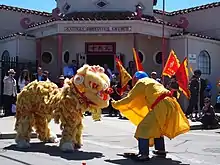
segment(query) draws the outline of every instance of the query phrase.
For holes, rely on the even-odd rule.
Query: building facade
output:
[[[0,5],[0,20],[2,23],[0,29],[0,55],[3,56],[7,55],[11,57],[18,56],[20,61],[37,61],[45,69],[49,70],[51,74],[51,78],[55,80],[61,73],[62,68],[73,60],[77,61],[80,66],[85,63],[102,65],[106,62],[113,71],[115,68],[114,55],[117,55],[127,68],[129,61],[133,60],[132,47],[137,48],[144,67],[147,72],[157,71],[160,74],[162,70],[162,28],[164,23],[165,49],[165,56],[167,57],[171,49],[175,51],[179,59],[182,60],[186,57],[188,57],[190,67],[201,70],[204,78],[211,80],[215,92],[216,87],[215,83],[220,79],[218,59],[220,51],[220,23],[212,16],[220,14],[220,2],[218,2],[197,7],[171,12],[166,12],[163,20],[162,11],[153,9],[157,1],[147,0],[127,0],[125,4],[117,0],[83,0],[79,1],[65,0],[57,0],[57,8],[53,9],[52,13],[36,11],[3,5]],[[217,92],[212,93],[215,96]]]

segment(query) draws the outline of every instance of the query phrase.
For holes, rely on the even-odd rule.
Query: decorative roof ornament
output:
[[[143,5],[139,3],[140,4],[136,5],[136,9],[135,13],[136,19],[141,19],[143,14],[142,12],[143,10]]]
[[[96,6],[100,7],[98,8],[103,8],[107,6],[108,4],[108,2],[104,0],[99,0],[95,3],[96,5]]]

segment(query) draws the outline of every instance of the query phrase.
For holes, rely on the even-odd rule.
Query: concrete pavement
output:
[[[53,164],[54,165],[70,165],[68,164],[80,165],[84,160],[89,165],[102,165],[112,164],[129,165],[138,164],[134,162],[117,155],[118,153],[129,152],[137,152],[137,146],[136,141],[133,137],[135,130],[135,126],[134,126],[126,120],[120,120],[116,118],[104,117],[101,122],[93,122],[91,117],[86,117],[84,121],[85,126],[83,135],[84,145],[80,152],[65,154],[59,151],[58,144],[45,144],[41,143],[36,139],[32,139],[32,147],[26,150],[20,150],[16,148],[13,139],[4,139],[0,140],[0,162],[7,165],[21,164],[30,165],[36,165],[41,163],[47,165]],[[170,159],[155,158],[147,164],[152,165],[177,165],[182,164],[189,165],[220,165],[220,130],[207,130],[203,131],[199,130],[195,130],[171,140],[166,139],[167,149],[169,151],[168,156]],[[13,118],[2,118],[0,121],[0,131],[4,134],[9,133],[13,134]],[[51,129],[58,134],[60,134],[59,126],[51,123]]]

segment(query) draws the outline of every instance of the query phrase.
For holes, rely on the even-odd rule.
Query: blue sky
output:
[[[51,12],[54,7],[55,9],[56,4],[55,0],[0,0],[0,4],[2,4],[26,8],[43,11]],[[218,1],[216,0],[165,0],[166,2],[166,11],[170,11],[187,8],[200,5],[210,3]],[[162,9],[162,1],[164,0],[158,0],[158,5],[154,8],[158,9]]]

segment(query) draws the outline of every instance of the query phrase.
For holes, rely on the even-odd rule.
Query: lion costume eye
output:
[[[84,79],[85,78],[81,75],[75,75],[74,78],[74,83],[77,85],[79,85],[83,83]]]
[[[105,83],[103,87],[103,90],[106,90],[108,88],[108,84]]]

